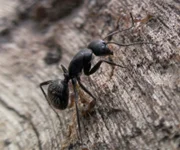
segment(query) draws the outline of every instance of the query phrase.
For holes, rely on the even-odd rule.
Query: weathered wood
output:
[[[103,64],[98,72],[89,77],[83,76],[82,81],[97,98],[97,103],[93,111],[90,115],[85,117],[81,116],[83,142],[87,146],[89,150],[125,150],[130,149],[134,150],[171,149],[180,149],[180,50],[180,2],[176,0],[159,0],[155,1],[143,0],[125,0],[95,1],[87,1],[79,8],[73,12],[70,16],[59,21],[49,24],[43,32],[42,26],[47,23],[45,19],[40,23],[36,23],[32,20],[17,20],[14,11],[2,16],[6,18],[14,18],[8,20],[10,32],[0,37],[0,69],[1,67],[0,79],[0,149],[9,149],[13,150],[20,149],[54,149],[68,149],[71,145],[73,149],[81,149],[78,144],[74,144],[78,140],[76,136],[76,121],[74,108],[58,112],[59,117],[56,116],[45,100],[38,86],[41,82],[52,79],[62,78],[61,70],[58,69],[56,65],[46,65],[44,61],[47,52],[51,50],[47,42],[51,42],[61,47],[63,52],[61,63],[67,66],[74,54],[82,48],[87,46],[90,41],[95,38],[103,37],[113,30],[118,19],[120,20],[119,27],[122,29],[129,27],[131,24],[129,13],[132,12],[135,22],[135,26],[132,30],[118,34],[112,39],[119,43],[130,43],[143,40],[152,42],[158,45],[137,45],[126,47],[122,47],[112,46],[114,53],[113,61],[127,67],[123,69]],[[92,100],[80,90],[80,99]],[[15,26],[12,22],[15,20],[19,24]],[[17,3],[11,7],[13,11]],[[83,107],[80,103],[80,112]]]

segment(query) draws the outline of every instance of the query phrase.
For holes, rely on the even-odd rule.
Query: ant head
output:
[[[105,41],[101,40],[95,40],[91,42],[88,46],[89,49],[91,49],[93,53],[97,56],[114,55],[113,54],[113,53],[108,47],[107,43]]]

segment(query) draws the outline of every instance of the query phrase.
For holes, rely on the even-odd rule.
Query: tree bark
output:
[[[0,62],[1,69],[0,78],[0,149],[8,150],[25,149],[55,150],[56,149],[81,149],[85,146],[90,150],[148,150],[157,149],[161,150],[180,149],[180,49],[180,2],[177,0],[156,0],[152,1],[148,0],[104,0],[100,1],[90,0],[84,2],[79,8],[74,10],[69,16],[52,22],[48,15],[44,18],[37,22],[33,20],[37,14],[36,13],[24,20],[17,19],[17,9],[19,2],[15,3],[9,2],[12,11],[8,11],[4,8],[0,15],[3,22],[7,22],[1,30],[0,43],[0,53],[1,57]],[[110,59],[126,68],[113,67],[106,64],[102,64],[100,69],[95,73],[89,77],[82,75],[82,81],[97,99],[96,105],[88,116],[83,116],[81,112],[84,108],[83,104],[79,100],[79,107],[81,122],[83,142],[84,146],[78,145],[76,116],[74,107],[61,111],[56,110],[58,117],[48,104],[40,90],[39,83],[49,80],[63,78],[61,70],[55,65],[48,65],[45,61],[48,52],[53,52],[57,49],[62,50],[62,55],[60,63],[68,67],[69,63],[74,55],[81,49],[86,47],[93,39],[104,37],[111,32],[118,26],[121,31],[131,26],[131,21],[130,12],[133,16],[135,26],[130,30],[114,35],[112,41],[119,43],[130,43],[142,41],[156,43],[152,44],[135,45],[126,47],[118,47],[112,44],[111,48],[114,52],[114,57],[96,58],[94,62],[100,59]],[[79,97],[88,101],[93,100],[81,90],[79,90]],[[37,7],[30,10],[37,13]],[[43,6],[43,12],[47,9]]]

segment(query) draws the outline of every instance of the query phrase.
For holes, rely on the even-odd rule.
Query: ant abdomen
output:
[[[55,80],[50,83],[48,89],[48,97],[49,101],[56,109],[60,109],[62,110],[67,108],[68,104],[69,96],[69,92],[68,83],[67,83],[63,80],[57,79],[59,80]]]

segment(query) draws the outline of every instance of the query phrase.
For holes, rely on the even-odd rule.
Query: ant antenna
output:
[[[134,20],[132,14],[133,13],[130,13],[131,21],[132,22],[131,27],[128,28],[123,30],[119,30],[119,29],[109,34],[105,37],[102,39],[104,40],[111,36],[112,36],[120,32],[126,31],[129,30],[134,27]]]
[[[138,42],[126,44],[122,44],[114,42],[107,42],[107,44],[115,44],[119,46],[129,46],[136,45],[147,44],[151,44],[156,45],[156,43],[146,42]]]

